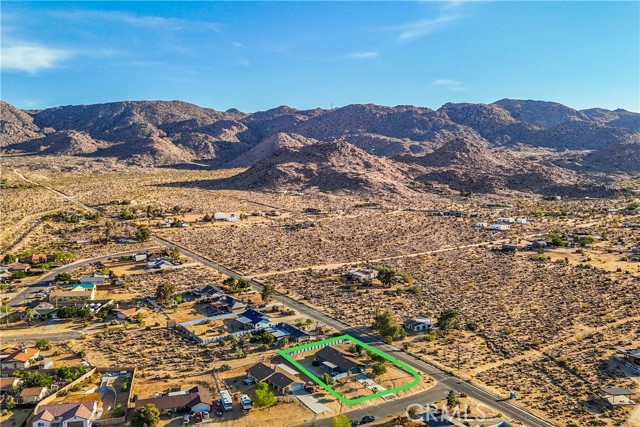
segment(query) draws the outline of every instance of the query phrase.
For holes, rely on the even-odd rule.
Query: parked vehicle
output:
[[[252,401],[248,395],[244,394],[240,396],[240,402],[243,409],[243,410],[247,411],[251,409],[252,407]]]
[[[370,423],[376,420],[376,417],[371,415],[367,415],[362,417],[361,424],[365,424]]]
[[[190,416],[188,415],[184,415],[183,418],[183,424],[189,424],[190,422]]]
[[[246,385],[250,385],[255,383],[254,379],[248,377],[242,380],[242,382]]]
[[[195,422],[197,423],[201,423],[203,420],[203,413],[201,412],[197,412],[194,414]]]

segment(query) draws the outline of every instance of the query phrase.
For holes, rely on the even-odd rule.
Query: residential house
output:
[[[211,285],[207,285],[202,288],[197,287],[193,288],[192,292],[195,296],[199,298],[222,297],[225,293],[219,288]]]
[[[135,254],[131,257],[133,261],[138,262],[147,260],[148,256],[146,253],[137,253],[139,254]]]
[[[509,228],[511,227],[507,224],[492,224],[488,226],[489,230],[504,231],[511,229]]]
[[[54,305],[48,302],[43,301],[33,308],[35,314],[34,318],[42,320],[52,319],[56,318],[56,314],[58,310]]]
[[[249,309],[241,313],[236,320],[241,324],[244,329],[263,329],[271,327],[271,317],[259,311],[253,309]]]
[[[516,222],[515,218],[507,217],[500,217],[495,220],[499,223],[512,223]]]
[[[34,264],[38,264],[47,262],[48,258],[46,254],[42,253],[37,253],[39,254],[33,254],[24,258],[20,260],[21,262],[33,265]]]
[[[0,392],[5,393],[11,393],[18,387],[20,383],[20,379],[16,377],[10,377],[12,376],[8,377],[4,377],[0,378]]]
[[[276,331],[269,331],[278,339],[286,337],[291,342],[304,342],[310,340],[310,335],[305,331],[293,325],[283,322],[281,322],[276,324],[273,328]],[[279,338],[278,333],[283,335]]]
[[[223,296],[215,299],[212,303],[212,307],[222,311],[226,311],[230,313],[237,313],[241,312],[246,309],[247,305],[241,300],[228,295]]]
[[[367,282],[372,280],[377,277],[379,272],[373,269],[361,269],[359,270],[351,270],[347,272],[347,277],[353,281],[362,282]]]
[[[275,372],[274,374],[267,378],[266,382],[274,388],[279,391],[283,393],[289,393],[300,390],[304,387],[304,383],[300,379],[292,377],[293,376],[280,372]]]
[[[112,310],[112,314],[113,312],[118,320],[131,320],[135,318],[138,314],[147,311],[141,307],[132,307],[130,308],[117,308]]]
[[[275,369],[272,368],[260,362],[247,370],[247,377],[257,383],[261,382],[265,382],[270,376],[276,373]]]
[[[40,362],[39,367],[40,370],[45,370],[52,369],[54,365],[54,363],[53,361],[48,359],[45,359]]]
[[[515,244],[502,244],[501,249],[504,252],[516,252],[519,248],[519,246]]]
[[[640,347],[635,349],[618,349],[617,353],[624,361],[628,363],[631,367],[640,372]]]
[[[260,362],[247,370],[247,377],[257,383],[261,382],[265,382],[275,389],[283,393],[289,393],[300,390],[304,387],[304,382],[290,374],[285,372],[281,372]]]
[[[67,403],[39,406],[32,420],[32,427],[90,427],[97,411],[98,402],[94,401],[89,402]]]
[[[528,224],[529,222],[527,218],[516,218],[515,222],[519,224]]]
[[[28,264],[26,264],[18,262],[14,262],[7,265],[8,266],[10,271],[17,272],[22,272],[27,273],[31,270],[31,266]]]
[[[50,302],[57,306],[67,306],[65,305],[80,306],[84,305],[89,301],[95,300],[97,289],[96,283],[78,283],[80,284],[75,284],[70,287],[63,287],[53,290],[49,295],[49,302]]]
[[[110,276],[109,275],[105,275],[94,273],[92,273],[84,276],[79,279],[80,284],[81,283],[86,283],[98,285],[103,285],[108,281]]]
[[[628,405],[633,405],[636,403],[629,398],[636,393],[626,388],[615,387],[613,388],[602,388],[601,391],[605,400],[609,402],[611,406]]]
[[[430,331],[433,327],[433,320],[429,317],[413,317],[415,318],[408,319],[404,321],[404,326],[407,330],[416,332],[423,331]]]
[[[12,348],[8,348],[3,350],[0,356],[0,366],[2,370],[12,370],[29,368],[36,360],[40,355],[40,350],[33,348],[26,348],[22,349]]]
[[[479,222],[475,224],[475,227],[480,228],[485,228],[489,225],[488,224],[487,222]]]
[[[166,413],[189,412],[210,411],[213,405],[212,398],[208,389],[198,385],[188,390],[168,393],[161,396],[144,399],[140,399],[135,402],[135,407],[138,408],[149,404],[153,404],[159,409],[161,413]]]
[[[349,375],[360,372],[364,365],[352,358],[344,354],[338,350],[330,346],[326,346],[315,353],[316,359],[320,362],[322,367],[332,375],[347,374]]]
[[[22,389],[19,395],[19,399],[20,403],[26,404],[37,403],[45,397],[47,393],[47,387],[34,387],[32,388],[26,388]]]
[[[170,262],[166,260],[162,259],[157,259],[159,260],[147,261],[146,264],[146,268],[151,269],[169,269],[174,267],[174,265]]]

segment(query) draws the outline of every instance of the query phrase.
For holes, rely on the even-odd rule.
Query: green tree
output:
[[[176,289],[175,285],[168,282],[166,282],[159,285],[156,290],[156,298],[161,302],[166,302],[170,300],[174,294]]]
[[[347,416],[340,414],[341,415],[334,416],[332,419],[331,423],[331,427],[351,427],[351,422]]]
[[[55,281],[59,281],[64,282],[69,281],[71,280],[71,276],[69,273],[63,272],[64,273],[60,273],[55,276]]]
[[[459,313],[455,310],[451,309],[447,309],[443,311],[438,319],[438,326],[440,330],[446,333],[453,329],[456,329],[460,327],[460,322]]]
[[[57,317],[62,318],[71,318],[76,316],[78,311],[76,307],[70,306],[66,306],[59,308],[57,313]]]
[[[142,407],[136,409],[133,414],[131,420],[131,425],[134,427],[156,427],[160,420],[160,412],[156,406],[152,404],[149,404]]]
[[[40,339],[42,340],[37,341],[35,345],[36,348],[40,350],[49,350],[51,347],[49,340],[44,339]]]
[[[272,299],[273,296],[275,292],[275,287],[272,282],[268,282],[263,285],[263,288],[261,294],[262,300],[263,302],[267,302]]]
[[[149,240],[151,236],[151,231],[146,227],[138,227],[138,228],[136,232],[136,237],[139,241],[144,242]]]
[[[122,209],[121,213],[120,214],[120,218],[124,220],[128,220],[133,218],[133,214],[127,209]]]
[[[256,385],[255,394],[253,402],[257,407],[266,407],[270,406],[274,404],[276,400],[275,394],[269,390],[267,383],[262,382]]]
[[[450,390],[448,393],[446,400],[447,400],[447,406],[450,408],[455,408],[458,404],[459,406],[459,401],[454,390]]]
[[[19,280],[24,278],[28,276],[27,275],[24,271],[16,271],[12,273],[11,278],[11,279],[15,280]]]
[[[31,323],[36,314],[35,310],[32,308],[26,308],[23,315],[25,319],[28,323]]]
[[[383,362],[378,362],[374,364],[372,368],[375,377],[383,374],[387,372],[387,369]]]
[[[56,262],[65,262],[73,260],[75,257],[74,253],[64,251],[55,251],[57,252],[53,252],[52,257],[53,261]]]
[[[30,371],[26,373],[24,379],[25,385],[28,387],[49,387],[53,384],[54,380],[52,376],[44,372],[40,371]]]
[[[321,381],[327,385],[331,385],[334,383],[334,379],[333,378],[329,373],[325,372],[326,373],[321,374],[319,378]]]
[[[387,341],[399,340],[406,338],[406,332],[402,325],[395,321],[393,312],[387,310],[374,318],[374,323],[373,328],[377,330]]]
[[[3,259],[3,263],[7,264],[15,262],[17,259],[16,255],[9,253],[8,253],[4,255]]]

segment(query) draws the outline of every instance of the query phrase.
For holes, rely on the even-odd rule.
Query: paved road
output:
[[[52,270],[39,278],[38,281],[27,287],[15,296],[9,301],[9,305],[13,307],[19,306],[23,304],[28,300],[30,295],[37,293],[46,289],[49,287],[49,283],[54,279],[57,274],[67,272],[80,267],[98,262],[114,257],[130,255],[143,251],[143,249],[136,249],[137,250],[132,250],[114,253],[103,256],[80,260]],[[159,248],[155,246],[154,247],[146,248],[144,250]]]
[[[394,415],[405,410],[404,404],[413,403],[427,404],[443,398],[450,389],[465,393],[485,405],[528,427],[548,427],[552,424],[498,397],[469,383],[459,379],[431,365],[408,354],[396,347],[384,343],[362,331],[353,328],[342,322],[305,305],[282,294],[275,294],[274,299],[294,309],[300,313],[321,323],[329,326],[341,333],[348,334],[383,351],[419,371],[431,377],[439,383],[432,391],[427,391],[410,397],[384,403],[368,409],[353,411],[353,419],[362,417],[361,413],[379,416],[388,416],[391,410]],[[182,246],[154,235],[152,239],[157,243],[177,248],[184,254],[228,276],[239,278],[244,278],[245,276],[216,262],[202,256]],[[252,287],[258,292],[262,290],[262,283],[252,279]],[[425,401],[415,400],[423,397]]]

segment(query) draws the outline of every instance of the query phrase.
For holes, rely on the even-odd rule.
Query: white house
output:
[[[510,229],[510,226],[507,224],[492,224],[490,225],[489,226],[489,230],[505,231]]]
[[[97,410],[97,401],[89,401],[91,402],[68,403],[40,406],[37,411],[32,420],[32,427],[90,427]]]
[[[515,219],[510,217],[500,217],[496,219],[497,222],[502,223],[514,223],[515,221]]]
[[[132,255],[133,262],[134,261],[138,262],[147,260],[147,256],[148,257],[146,253],[140,253]]]
[[[421,331],[430,331],[433,327],[433,320],[429,317],[413,317],[415,318],[407,319],[404,323],[405,329],[416,332]]]
[[[480,228],[485,228],[489,225],[488,224],[487,222],[479,222],[475,224],[475,227]]]
[[[373,269],[361,269],[359,270],[351,270],[347,272],[347,276],[352,280],[362,282],[368,281],[373,279],[378,276],[378,271]]]
[[[79,279],[80,284],[81,283],[88,283],[98,285],[102,285],[109,279],[109,275],[105,275],[94,273],[92,273],[84,276]]]
[[[529,222],[527,218],[516,218],[516,223],[521,224],[528,224]]]
[[[3,370],[12,370],[29,368],[36,360],[40,355],[40,351],[35,348],[26,348],[22,349],[14,348],[3,349],[0,355],[0,368]]]

